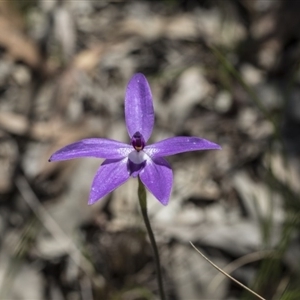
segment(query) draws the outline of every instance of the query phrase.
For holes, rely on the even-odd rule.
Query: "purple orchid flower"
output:
[[[93,204],[128,180],[131,176],[135,177],[139,176],[142,182],[146,187],[163,205],[167,205],[170,197],[173,180],[173,175],[172,170],[169,164],[163,157],[190,151],[214,149],[221,149],[220,146],[207,140],[196,137],[190,137],[186,136],[169,138],[151,145],[146,144],[152,132],[154,121],[154,111],[151,91],[147,80],[143,74],[138,73],[133,76],[127,86],[125,98],[125,118],[128,133],[131,139],[131,144],[127,144],[113,140],[101,138],[90,138],[79,141],[66,146],[56,152],[50,157],[49,161],[57,161],[66,160],[83,157],[93,157],[106,159],[99,168],[94,178],[91,188],[88,205]]]

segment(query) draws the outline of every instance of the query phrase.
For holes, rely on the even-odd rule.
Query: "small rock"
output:
[[[261,82],[263,79],[263,75],[262,71],[254,67],[253,65],[249,64],[243,64],[240,69],[241,74],[246,83],[250,85],[255,85],[261,83]]]
[[[270,82],[266,82],[268,83],[261,83],[256,86],[255,89],[259,98],[263,105],[268,111],[277,110],[282,108],[285,101],[284,100],[283,89],[276,83]]]
[[[13,76],[17,83],[21,86],[27,85],[31,80],[31,75],[28,68],[24,66],[18,65],[14,67]]]
[[[220,113],[225,113],[229,111],[232,105],[232,94],[225,90],[218,93],[215,99],[215,104],[214,102],[215,108],[215,110]]]

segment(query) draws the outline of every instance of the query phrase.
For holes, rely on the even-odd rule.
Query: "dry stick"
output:
[[[191,246],[206,260],[215,268],[220,272],[239,285],[257,297],[262,300],[266,300],[266,299],[259,295],[249,288],[241,283],[237,280],[228,274],[216,265],[203,254],[200,250],[196,248],[192,242],[190,241]]]
[[[104,283],[105,279],[97,274],[96,279],[94,269],[91,263],[81,252],[78,248],[74,241],[65,233],[45,208],[39,201],[37,197],[31,188],[27,180],[24,176],[19,176],[16,180],[16,185],[22,197],[46,229],[57,241],[59,243],[64,242],[64,245],[66,241],[69,246],[67,250],[71,250],[69,254],[74,263],[82,269],[98,288],[103,288]],[[81,264],[78,263],[78,258],[80,258]]]
[[[236,270],[237,269],[245,265],[265,258],[269,256],[274,255],[275,251],[271,250],[267,250],[263,251],[259,251],[248,254],[243,256],[238,259],[235,260],[227,265],[222,270],[228,274],[229,274]],[[209,290],[213,290],[226,278],[222,276],[222,273],[218,273],[212,280],[208,288]]]

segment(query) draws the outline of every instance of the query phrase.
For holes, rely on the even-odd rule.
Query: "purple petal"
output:
[[[116,160],[108,159],[104,161],[98,170],[95,176],[92,184],[88,203],[89,205],[93,204],[109,193],[111,192],[122,184],[126,182],[130,176],[127,167],[127,157],[120,160]]]
[[[126,122],[127,130],[131,139],[136,132],[140,132],[147,143],[152,131],[154,123],[154,112],[152,100],[152,96],[150,88],[147,80],[145,76],[141,73],[137,73],[132,77],[127,86],[125,98],[125,118]]]
[[[202,150],[217,149],[221,149],[220,146],[207,140],[195,137],[173,137],[161,141],[151,145],[145,146],[144,150],[151,158],[158,157],[168,156],[180,153],[192,151]]]
[[[134,177],[134,178],[138,176],[138,175],[142,170],[145,166],[146,165],[146,161],[142,162],[143,163],[137,164],[133,163],[129,158],[128,161],[128,168],[130,175],[130,176]]]
[[[167,205],[170,197],[172,186],[173,181],[173,177],[172,170],[169,164],[165,159],[161,158],[156,158],[154,159],[148,159],[145,167],[139,174],[140,178],[143,183],[147,188],[163,205]]]
[[[90,138],[88,139],[84,139],[80,141],[70,144],[64,147],[56,152],[50,157],[49,161],[55,161],[66,160],[83,157],[94,157],[101,158],[118,159],[123,158],[129,154],[133,150],[132,146],[116,141],[108,139],[96,138]]]

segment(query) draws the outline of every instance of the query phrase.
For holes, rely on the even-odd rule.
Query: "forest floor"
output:
[[[91,158],[49,163],[48,159],[53,152],[70,143],[87,137],[102,137],[129,142],[124,119],[124,96],[127,83],[134,73],[141,72],[148,78],[152,90],[155,112],[155,127],[150,142],[177,135],[198,136],[220,144],[223,150],[186,153],[168,158],[174,173],[174,185],[169,205],[164,207],[148,192],[149,214],[159,248],[167,300],[222,299],[256,299],[218,272],[191,247],[190,241],[210,259],[235,278],[267,299],[300,299],[300,232],[300,75],[299,71],[300,45],[300,1],[263,1],[255,0],[225,1],[101,1],[83,0],[73,1],[0,1],[0,295],[0,299],[137,300],[157,299],[158,294],[153,256],[139,209],[137,195],[137,180],[132,179],[93,206],[87,205],[90,186],[96,172],[103,160]]]

